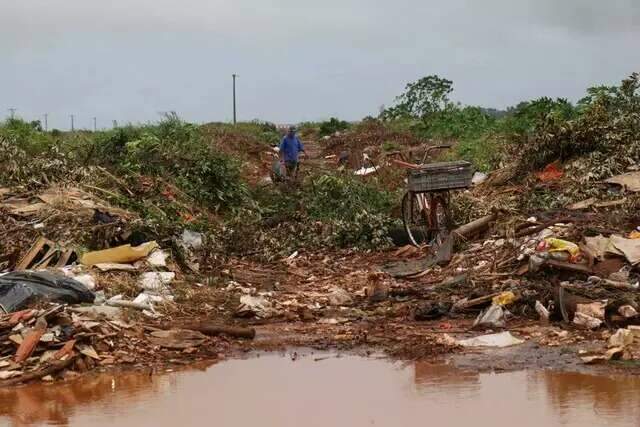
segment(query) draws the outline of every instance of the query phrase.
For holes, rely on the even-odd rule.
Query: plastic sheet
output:
[[[60,275],[56,275],[46,272],[35,272],[26,271],[9,273],[0,277],[0,310],[9,313],[27,308],[39,300],[44,300],[74,304],[94,301],[95,295],[83,284],[73,279]]]

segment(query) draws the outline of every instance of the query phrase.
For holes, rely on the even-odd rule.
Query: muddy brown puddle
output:
[[[292,360],[291,355],[265,354],[255,358],[227,361],[197,370],[152,375],[137,373],[118,375],[97,375],[62,384],[29,386],[0,390],[0,425],[14,426],[33,425],[52,425],[128,427],[161,426],[179,427],[208,425],[254,427],[350,426],[414,426],[419,425],[479,427],[522,426],[640,426],[640,380],[635,378],[594,376],[568,373],[538,372],[523,372],[496,374],[481,374],[462,371],[450,366],[421,363],[404,364],[361,357],[311,354]]]

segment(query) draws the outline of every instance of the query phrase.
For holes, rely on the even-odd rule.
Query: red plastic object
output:
[[[560,168],[557,163],[553,163],[546,166],[542,171],[535,174],[538,179],[543,182],[548,182],[557,180],[563,177],[564,173]]]

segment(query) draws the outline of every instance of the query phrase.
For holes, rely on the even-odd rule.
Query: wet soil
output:
[[[640,408],[635,403],[640,387],[640,378],[617,376],[602,376],[550,371],[521,371],[505,373],[481,373],[462,369],[453,365],[424,362],[400,363],[380,358],[297,350],[278,353],[254,355],[244,360],[231,360],[178,372],[147,372],[89,375],[73,381],[48,385],[36,384],[0,391],[0,425],[137,426],[213,425],[230,426],[372,426],[444,425],[449,426],[570,426],[605,425],[616,427],[636,426],[640,415]]]

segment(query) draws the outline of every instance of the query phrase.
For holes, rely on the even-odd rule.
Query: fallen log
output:
[[[160,325],[160,329],[172,329],[176,328],[197,331],[209,336],[225,335],[236,338],[254,339],[256,332],[254,328],[242,327],[217,324],[212,322],[203,321],[201,322],[185,322],[174,324],[164,323]]]
[[[452,232],[453,235],[459,238],[466,238],[487,228],[489,224],[497,219],[497,214],[492,214],[481,218],[459,227]]]
[[[497,216],[496,214],[492,214],[471,222],[452,231],[445,239],[437,250],[434,262],[438,265],[443,266],[448,264],[452,258],[456,242],[463,240],[483,230],[488,227],[490,223],[496,220]]]

